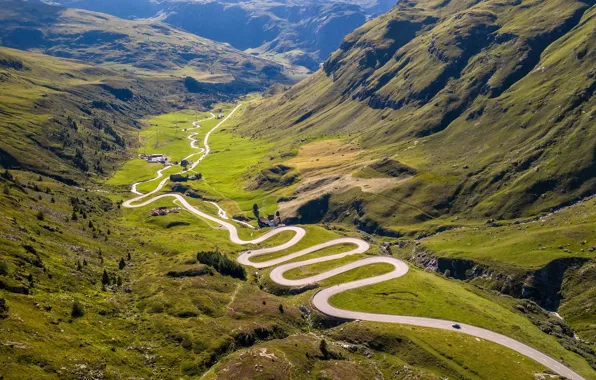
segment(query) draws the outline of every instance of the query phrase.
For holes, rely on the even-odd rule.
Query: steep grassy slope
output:
[[[581,337],[589,342],[596,342],[595,304],[589,300],[594,298],[596,257],[596,231],[595,227],[596,203],[593,198],[542,218],[524,223],[506,223],[502,225],[487,224],[456,229],[437,234],[421,240],[421,246],[407,255],[414,261],[458,279],[464,279],[517,297],[530,298],[551,310],[557,310],[576,330]]]
[[[280,65],[256,58],[225,45],[180,30],[165,24],[154,21],[130,21],[117,18],[109,15],[48,5],[37,1],[2,0],[0,15],[0,43],[5,46],[20,49],[41,51],[46,54],[62,57],[79,59],[95,63],[109,64],[119,69],[125,69],[152,76],[157,75],[182,77],[187,75],[204,82],[237,82],[235,86],[262,88],[273,80],[286,80]]]
[[[431,1],[402,2],[389,13],[367,24],[347,37],[342,45],[325,64],[323,69],[285,93],[254,105],[243,124],[247,133],[284,139],[288,148],[309,137],[357,134],[370,156],[390,157],[415,169],[418,173],[409,180],[377,196],[363,194],[347,198],[364,202],[363,213],[386,226],[398,226],[447,214],[465,213],[478,217],[512,217],[536,214],[593,193],[596,189],[594,162],[596,140],[591,126],[594,88],[593,30],[596,25],[596,9],[590,1],[494,1],[479,2],[453,1],[440,3]]]
[[[162,112],[171,108],[166,98],[161,97],[171,85],[167,82],[141,81],[131,75],[123,74],[78,62],[4,48],[0,48],[0,126],[3,136],[0,142],[1,165],[6,168],[23,168],[50,175],[68,182],[84,180],[87,176],[103,175],[113,171],[119,162],[126,158],[127,149],[136,144],[139,125],[134,119],[146,114]],[[179,96],[172,95],[171,100],[175,102]]]

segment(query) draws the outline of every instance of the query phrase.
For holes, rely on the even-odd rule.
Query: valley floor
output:
[[[12,205],[6,208],[6,219],[12,223],[2,240],[6,252],[24,250],[20,260],[2,256],[9,263],[0,277],[9,309],[3,328],[1,374],[6,378],[41,377],[105,377],[154,376],[168,378],[202,375],[207,378],[277,378],[289,375],[293,378],[439,378],[446,377],[531,379],[553,371],[570,379],[596,378],[596,374],[576,347],[565,346],[519,312],[519,301],[406,264],[401,258],[407,250],[397,239],[384,239],[350,228],[317,224],[258,230],[250,211],[256,203],[262,215],[275,214],[278,198],[297,189],[293,183],[283,189],[254,186],[254,175],[279,162],[273,144],[235,134],[236,114],[243,105],[216,105],[226,115],[223,121],[189,112],[161,116],[150,121],[151,126],[141,134],[142,153],[163,153],[172,159],[172,166],[166,167],[134,159],[127,163],[101,187],[108,193],[79,190],[79,194],[60,184],[23,173],[4,179]],[[224,259],[211,266],[198,261],[197,251],[215,253],[254,268],[238,278],[225,272]],[[82,316],[68,310],[74,299],[86,308]],[[151,216],[151,209],[182,209],[164,216]],[[35,262],[36,256],[41,262],[28,278],[25,263]],[[39,239],[21,236],[23,231],[38,231]],[[332,317],[357,321],[321,328],[338,322]],[[428,247],[447,236],[425,240],[423,245]],[[287,161],[299,167],[300,155]],[[18,214],[21,201],[31,205]],[[185,178],[176,183],[168,180],[178,175]],[[16,289],[27,289],[29,295],[17,294]],[[65,246],[64,242],[78,240],[77,245]],[[339,157],[340,166],[348,163]]]

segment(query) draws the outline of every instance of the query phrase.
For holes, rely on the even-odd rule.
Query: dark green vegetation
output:
[[[130,21],[103,14],[54,6],[35,1],[1,0],[0,5],[0,45],[19,49],[40,51],[46,54],[66,58],[70,58],[108,65],[116,69],[153,77],[157,76],[182,78],[188,76],[202,83],[202,87],[214,92],[219,91],[238,93],[262,89],[271,81],[284,81],[283,67],[278,64],[256,58],[225,45],[183,31],[156,21]],[[217,86],[208,83],[224,83]]]
[[[201,263],[209,266],[214,268],[217,272],[225,276],[228,276],[239,279],[244,280],[246,279],[246,272],[243,266],[239,264],[235,261],[228,258],[217,251],[207,252],[202,252],[197,253],[197,261]]]
[[[147,18],[157,16],[164,22],[202,37],[229,43],[236,48],[272,59],[305,67],[313,71],[319,69],[319,63],[338,47],[344,36],[363,24],[368,16],[373,16],[387,11],[394,5],[394,1],[382,0],[378,1],[344,0],[324,1],[310,0],[288,1],[255,0],[242,2],[224,0],[207,2],[187,0],[172,0],[156,2],[149,0],[60,0],[56,2],[63,5],[111,14],[123,18]]]

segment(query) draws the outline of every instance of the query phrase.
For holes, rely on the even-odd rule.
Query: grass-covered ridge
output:
[[[83,181],[89,177],[109,175],[125,159],[130,148],[135,146],[139,127],[137,119],[145,115],[165,112],[172,106],[161,97],[165,90],[161,82],[139,80],[132,74],[120,73],[77,61],[55,58],[40,54],[0,48],[0,90],[0,119],[3,137],[0,143],[0,161],[4,168],[23,168],[51,175],[66,181]]]
[[[242,122],[245,133],[275,140],[292,149],[310,138],[348,137],[357,140],[373,159],[391,158],[415,170],[415,175],[376,196],[364,194],[336,199],[341,203],[361,202],[367,217],[391,229],[445,215],[461,214],[481,218],[530,216],[594,193],[594,129],[590,127],[593,104],[593,40],[589,36],[594,27],[596,9],[590,1],[491,1],[478,2],[454,1],[439,3],[433,1],[401,2],[388,13],[366,24],[351,34],[317,73],[285,92],[249,107]]]

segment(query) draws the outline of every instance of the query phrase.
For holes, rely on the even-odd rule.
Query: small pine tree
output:
[[[12,175],[6,168],[4,174],[3,172],[3,177],[8,180],[11,181],[12,181],[14,177]]]
[[[130,261],[131,259],[131,254],[129,251],[127,255],[127,260]]]
[[[88,224],[88,226],[91,230],[92,228],[93,230],[94,226],[91,220],[90,220]]]
[[[75,300],[72,307],[71,316],[74,318],[78,318],[84,316],[85,313],[84,308],[79,302]]]
[[[259,208],[257,204],[253,204],[253,208],[252,208],[254,216],[258,219],[259,217],[260,211],[259,213]]]
[[[121,270],[125,268],[126,264],[123,258],[121,258],[119,262],[119,269]]]
[[[117,286],[120,287],[122,286],[122,279],[119,275],[117,278]]]
[[[52,195],[51,199],[51,203],[55,203],[56,202],[54,197]]]
[[[281,314],[284,314],[284,309],[283,304],[280,304],[279,306],[279,310]]]
[[[78,216],[76,212],[74,210],[72,213],[71,220],[76,221],[78,220]]]
[[[329,349],[328,351],[327,343],[325,339],[322,339],[320,343],[319,348],[323,357],[323,358],[327,360],[330,356]]]
[[[108,274],[106,270],[104,269],[102,277],[102,285],[109,285],[110,283],[110,279]]]
[[[7,275],[9,272],[8,264],[4,261],[0,261],[0,275]]]
[[[45,215],[44,215],[43,211],[40,210],[37,214],[36,216],[37,220],[42,221],[45,219]]]
[[[77,261],[77,270],[81,271],[82,269],[82,265],[80,261]]]
[[[83,260],[83,265],[86,266],[88,265],[88,263],[86,259]]]

